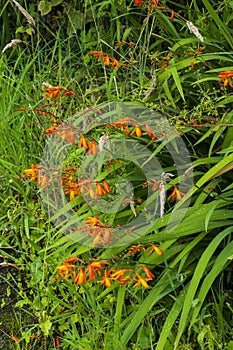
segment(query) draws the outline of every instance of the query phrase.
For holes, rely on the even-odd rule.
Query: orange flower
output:
[[[80,190],[83,195],[83,196],[88,195],[89,195],[92,200],[94,198],[96,194],[94,188],[94,184],[93,186],[92,181],[91,179],[87,179],[79,182],[79,186]]]
[[[83,134],[82,136],[81,134],[80,142],[79,140],[78,148],[86,148],[86,150],[89,146],[88,141]]]
[[[147,132],[149,139],[150,137],[153,143],[154,141],[156,137],[156,136],[153,131],[147,123],[145,123],[146,131]]]
[[[159,255],[161,256],[163,253],[163,252],[160,248],[156,246],[152,243],[148,244],[152,247],[148,254],[149,255],[150,255],[154,252]]]
[[[104,225],[98,218],[98,216],[94,217],[89,216],[85,222],[87,224],[89,224],[95,227],[96,226],[100,227],[104,227]]]
[[[85,271],[83,267],[81,267],[78,273],[78,274],[77,276],[75,270],[74,273],[74,283],[80,285],[85,284],[86,282],[86,278]]]
[[[147,288],[149,288],[149,286],[146,281],[146,279],[142,277],[138,274],[137,275],[138,279],[136,280],[135,278],[136,284],[132,287],[134,288],[139,286],[142,285],[142,287]]]
[[[80,189],[78,184],[74,182],[68,181],[65,183],[64,194],[70,194],[70,199],[71,201],[74,200],[75,196],[81,195],[80,194]]]
[[[170,199],[173,200],[177,199],[178,201],[182,201],[181,200],[184,195],[184,194],[179,191],[176,185],[174,185],[174,187],[173,191],[169,197],[168,198],[169,201]]]
[[[104,266],[105,265],[109,265],[109,263],[108,262],[98,261],[92,261],[94,262],[89,262],[88,265],[88,274],[90,281],[92,281],[96,278],[94,277],[95,273],[96,273],[100,275],[101,275],[100,271]]]
[[[55,337],[55,340],[56,348],[59,348],[60,346],[61,341],[60,341],[59,337]]]
[[[95,279],[95,275],[94,277],[96,270],[92,265],[91,263],[88,263],[88,274],[90,281],[94,281]]]
[[[121,62],[117,60],[117,59],[113,57],[112,60],[113,61],[112,64],[111,68],[116,68],[114,67],[120,68],[120,66]]]
[[[88,54],[93,55],[93,56],[98,58],[98,62],[99,62],[99,58],[103,56],[104,54],[104,52],[102,51],[91,51],[89,52],[88,53]]]
[[[75,96],[76,94],[72,91],[65,91],[65,95],[68,96]]]
[[[71,276],[70,275],[72,269],[72,265],[68,264],[64,264],[60,266],[57,266],[58,271],[58,275],[63,275],[61,276],[65,279],[67,279]]]
[[[110,288],[112,284],[111,283],[112,278],[109,277],[109,274],[112,272],[110,271],[105,271],[105,272],[104,276],[101,277],[101,281],[97,282],[101,284],[105,284],[107,288]]]
[[[48,176],[47,174],[43,174],[43,175],[42,177],[38,171],[38,185],[41,187],[45,187],[48,183]]]
[[[81,260],[77,257],[71,257],[69,258],[62,263],[65,264],[72,264],[73,262],[78,260],[79,261]]]
[[[49,128],[45,130],[42,134],[43,135],[45,134],[49,136],[53,135],[56,130],[59,126],[60,124],[55,123],[54,125],[53,125]]]
[[[106,244],[110,242],[111,238],[110,234],[111,232],[110,228],[109,227],[105,227],[107,228],[104,228],[103,241],[104,244]]]
[[[17,338],[16,335],[15,337],[13,333],[11,336],[11,339],[15,341],[17,344],[19,342],[19,338]]]
[[[143,133],[141,129],[138,125],[136,125],[133,130],[130,134],[130,136],[133,136],[136,132],[136,136],[138,137],[141,137]]]
[[[104,188],[107,193],[111,192],[111,189],[109,185],[106,180],[103,180],[103,184]]]
[[[173,9],[171,12],[171,14],[170,19],[172,23],[174,21],[175,13]]]
[[[94,140],[92,138],[92,141],[89,145],[89,150],[88,148],[87,154],[94,154],[92,155],[97,156],[98,150],[98,146],[96,145]]]
[[[43,168],[41,165],[39,165],[35,167],[34,164],[32,164],[31,169],[26,169],[24,170],[25,174],[23,176],[24,179],[25,177],[33,181],[37,180],[39,172],[40,169]]]
[[[77,132],[73,128],[68,125],[65,126],[59,129],[57,135],[61,137],[63,141],[68,141],[66,142],[70,143],[74,144]]]
[[[195,60],[194,60],[190,62],[190,66],[193,70],[195,67]]]
[[[93,267],[93,268],[97,270],[101,269],[104,265],[109,265],[109,263],[104,261],[102,261],[96,260],[98,261],[94,261],[89,264]]]
[[[134,6],[140,6],[144,5],[143,2],[143,0],[135,0],[134,2]]]
[[[125,66],[128,65],[119,61],[114,57],[109,56],[108,54],[103,52],[104,51],[91,51],[87,53],[94,56],[98,58],[98,62],[100,62],[101,57],[105,66],[110,66],[110,64],[111,64],[111,68],[116,68],[114,67],[120,68],[120,66],[121,64]],[[112,62],[112,65],[111,63]]]
[[[229,70],[225,70],[227,71],[220,72],[219,77],[221,81],[222,79],[223,83],[223,87],[226,87],[228,84],[232,89],[233,87],[232,79],[233,77],[233,71]]]
[[[62,86],[57,86],[53,87],[49,87],[45,89],[43,89],[45,90],[43,91],[48,93],[44,96],[47,97],[51,99],[58,98],[56,99],[60,100],[60,96],[61,90],[68,90],[64,87]]]
[[[145,266],[137,266],[140,268],[145,272],[147,276],[147,280],[151,280],[155,277],[151,271]]]
[[[114,280],[121,279],[122,279],[127,272],[131,271],[132,270],[126,268],[124,269],[118,270],[112,273],[111,276]]]
[[[132,245],[128,250],[127,254],[125,255],[130,256],[131,256],[135,254],[140,253],[143,251],[146,252],[146,249],[144,245],[143,244],[140,244],[136,245]]]
[[[103,61],[105,66],[109,66],[110,64],[110,58],[108,54],[107,53],[104,57],[103,55]]]
[[[102,187],[100,183],[98,182],[96,182],[96,194],[97,196],[101,196],[105,194],[106,192]]]

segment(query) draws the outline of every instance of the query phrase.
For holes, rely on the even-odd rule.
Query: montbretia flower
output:
[[[81,267],[78,272],[78,275],[75,270],[73,273],[73,277],[75,285],[76,284],[81,285],[86,283],[86,275],[84,267]]]
[[[136,124],[133,130],[130,134],[130,136],[133,136],[135,133],[137,137],[141,137],[143,133],[142,129],[137,125]]]
[[[56,99],[60,100],[60,96],[61,90],[68,90],[65,87],[61,86],[57,86],[53,87],[48,87],[43,91],[48,93],[44,96],[49,98],[51,99],[58,98]]]
[[[37,178],[38,184],[40,187],[44,187],[49,184],[49,181],[48,174],[44,173],[45,174],[40,174],[40,172],[38,172],[38,176]]]
[[[149,289],[149,286],[147,282],[147,279],[142,277],[138,274],[137,275],[137,279],[135,279],[136,283],[133,287],[134,288],[135,288],[141,285],[143,287],[147,289],[148,287]]]
[[[98,216],[94,217],[88,216],[87,220],[84,222],[87,224],[89,224],[93,226],[104,227],[104,224],[99,220]]]
[[[98,261],[94,261],[92,262],[88,262],[88,274],[90,281],[96,280],[95,279],[95,274],[100,275],[101,275],[100,269],[101,270],[105,265],[109,265],[109,263],[108,262]]]
[[[48,93],[44,96],[54,100],[56,97],[58,101],[60,100],[61,92],[63,89],[64,91],[66,96],[74,96],[75,94],[74,92],[70,91],[69,91],[63,86],[51,86],[43,90]]]
[[[88,141],[83,134],[82,136],[81,134],[80,140],[78,146],[78,148],[84,148],[88,149],[89,145]]]
[[[176,200],[181,201],[183,196],[185,195],[185,194],[179,191],[177,186],[175,184],[174,187],[173,191],[169,197],[168,198],[169,201],[170,199],[173,200],[178,199]]]
[[[106,192],[103,188],[99,182],[96,182],[96,195],[99,196],[103,196]]]
[[[29,179],[33,181],[37,180],[38,178],[39,171],[44,167],[40,165],[34,166],[34,165],[33,163],[30,169],[25,169],[24,172],[23,178],[25,178]]]
[[[61,137],[63,141],[68,141],[66,142],[70,143],[74,144],[77,132],[77,131],[70,126],[68,125],[64,125],[66,126],[59,127],[58,132],[57,130],[57,135]]]
[[[74,200],[75,196],[79,196],[80,194],[80,189],[78,184],[74,182],[69,181],[68,180],[65,184],[64,194],[70,194],[70,201]]]
[[[72,267],[74,267],[70,264],[64,264],[60,266],[57,266],[58,271],[58,275],[63,276],[61,277],[65,279],[69,279],[69,278],[72,273]]]
[[[93,138],[91,142],[89,145],[88,152],[87,150],[87,155],[91,154],[95,156],[97,156],[99,150],[98,147],[95,142]]]
[[[87,53],[93,56],[98,58],[98,62],[100,62],[102,60],[105,66],[109,67],[111,65],[112,70],[114,67],[120,68],[121,64],[123,66],[128,66],[134,64],[136,64],[136,62],[125,63],[121,62],[114,57],[110,56],[106,53],[102,51],[91,51]]]
[[[43,131],[42,135],[46,135],[45,134],[49,136],[53,135],[57,129],[61,124],[57,123],[56,123],[50,127],[44,131]]]
[[[220,80],[224,81],[223,82],[223,87],[225,87],[229,85],[232,89],[233,87],[232,79],[233,77],[233,71],[229,70],[225,70],[227,71],[220,72],[219,76]]]
[[[144,271],[147,277],[147,280],[151,280],[155,277],[151,271],[145,266],[137,266],[140,268]]]
[[[106,287],[109,288],[112,286],[111,280],[113,279],[110,277],[109,276],[111,272],[112,271],[105,271],[105,273],[101,278],[101,280],[97,283],[104,284],[105,284]]]
[[[150,243],[148,244],[152,247],[148,254],[149,255],[151,255],[154,251],[157,255],[161,256],[163,253],[164,252],[160,249],[161,248],[152,243]]]

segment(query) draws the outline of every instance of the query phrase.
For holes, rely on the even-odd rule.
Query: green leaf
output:
[[[225,267],[229,262],[228,260],[229,256],[232,252],[233,248],[233,241],[226,245],[226,246],[218,256],[211,270],[205,278],[201,286],[200,292],[197,296],[197,297],[199,301],[198,305],[195,307],[191,322],[190,323],[191,327],[194,324],[198,315],[202,305],[208,292],[217,276],[222,272]],[[222,233],[232,233],[233,229],[232,227],[223,231]]]
[[[49,335],[49,332],[52,326],[52,322],[50,320],[46,320],[46,321],[39,324],[39,326],[46,337],[47,336]]]
[[[233,350],[233,341],[232,340],[228,343],[228,347],[227,350]]]
[[[232,47],[233,47],[233,43],[232,36],[227,27],[221,20],[217,13],[211,5],[209,1],[210,0],[204,0],[202,1],[204,5],[209,12],[209,13],[215,22],[217,26],[222,33],[225,38],[230,45]]]
[[[169,69],[172,75],[177,88],[183,100],[185,101],[185,99],[181,83],[178,72],[177,73],[177,69],[175,65],[171,65],[173,66],[169,66]]]
[[[201,280],[205,274],[209,262],[215,251],[222,241],[226,236],[231,234],[233,229],[232,227],[229,227],[216,236],[211,242],[206,249],[202,255],[196,268],[189,286],[185,300],[183,305],[183,309],[180,320],[176,339],[175,344],[178,345],[181,337],[187,324],[187,323],[192,305],[194,299],[202,300],[203,303],[203,298],[206,294],[202,292],[195,299],[195,294],[197,290]],[[208,291],[213,281],[211,281],[211,284],[205,285],[204,291]],[[200,309],[200,303],[198,303],[196,310]],[[225,257],[224,263],[225,265],[227,257]],[[203,283],[201,288],[203,289]],[[197,310],[195,315],[197,316]],[[232,244],[233,246],[233,241]]]
[[[50,1],[42,0],[41,0],[38,5],[38,9],[41,13],[42,16],[47,15],[52,9],[52,3]]]
[[[175,280],[173,281],[174,283],[172,287],[170,287],[171,280],[166,275],[159,280],[159,282],[153,288],[149,294],[139,306],[134,314],[129,316],[124,322],[124,323],[128,324],[120,340],[120,346],[125,347],[130,338],[131,338],[144,318],[152,307],[161,299],[168,294],[175,288],[175,284],[179,284]],[[174,280],[176,277],[174,275]]]
[[[52,6],[56,6],[62,3],[64,1],[62,0],[52,0]]]
[[[179,295],[176,299],[166,319],[161,332],[160,335],[156,348],[156,350],[166,350],[166,343],[172,328],[174,324],[182,309],[183,305],[186,295],[187,289],[187,285],[181,292]]]
[[[81,11],[75,10],[69,12],[69,19],[67,31],[68,35],[70,35],[74,33],[76,33],[77,30],[81,30],[83,26],[84,22],[84,15]]]
[[[211,217],[213,213],[218,205],[218,202],[216,201],[215,205],[209,210],[205,218],[205,230],[207,233],[208,229],[208,225]]]

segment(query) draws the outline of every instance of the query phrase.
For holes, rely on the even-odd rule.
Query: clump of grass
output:
[[[229,107],[232,102],[232,38],[230,30],[229,4],[212,3],[205,0],[200,9],[198,4],[191,3],[189,10],[182,4],[158,1],[136,1],[129,5],[118,1],[97,3],[84,1],[73,6],[81,15],[81,24],[77,24],[73,16],[68,17],[76,29],[69,38],[61,26],[56,35],[53,26],[44,30],[43,22],[38,21],[38,41],[32,36],[30,40],[20,36],[17,40],[24,40],[23,46],[11,46],[0,56],[1,84],[0,142],[1,231],[0,254],[5,266],[16,265],[22,278],[15,289],[17,294],[16,309],[28,313],[33,322],[29,325],[20,324],[17,334],[8,334],[17,349],[47,348],[130,349],[222,349],[232,346],[232,178],[232,114]],[[85,158],[87,170],[91,168],[102,147],[100,140],[105,135],[104,147],[108,147],[108,138],[122,141],[133,140],[147,148],[157,156],[166,174],[172,173],[175,177],[146,179],[140,168],[127,159],[108,160],[94,180],[88,176],[80,181],[78,169]],[[147,119],[144,124],[139,125],[120,117],[105,126],[94,126],[85,135],[84,130],[68,123],[78,114],[84,126],[85,115],[100,117],[102,102],[130,102],[142,109],[147,107],[166,116],[177,132],[171,135],[151,133],[152,120]],[[140,233],[133,241],[128,240],[133,231],[125,232],[116,239],[127,239],[123,245],[112,245],[116,227],[130,222],[144,210],[148,189],[164,206],[151,226],[142,226]],[[170,136],[174,141],[177,134],[183,139],[192,161],[186,175],[193,169],[194,182],[184,197],[178,185],[179,179],[165,145]],[[118,213],[103,214],[89,205],[91,200],[106,200],[109,206],[122,187],[117,187],[123,180],[131,183],[135,196],[121,194],[126,200],[123,209]],[[47,144],[53,145],[54,138],[60,142],[54,158],[60,169],[40,163]],[[66,223],[71,211],[76,213],[75,224],[80,216],[84,224],[83,231],[88,239],[88,245],[82,241],[82,234]],[[175,207],[177,215],[182,212],[182,202],[190,199],[190,204],[181,221],[172,230],[167,226]],[[51,197],[57,184],[62,197]],[[70,231],[65,236],[61,228],[65,225]],[[142,157],[139,151],[134,157],[139,161]],[[53,217],[52,223],[47,211],[49,207]],[[188,31],[187,23],[192,23],[192,32]],[[55,212],[59,203],[61,212]]]

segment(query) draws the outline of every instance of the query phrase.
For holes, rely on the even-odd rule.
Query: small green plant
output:
[[[13,349],[157,349],[232,349],[232,190],[232,135],[233,117],[231,112],[233,67],[232,63],[231,2],[209,1],[176,4],[170,1],[85,1],[78,2],[48,1],[20,3],[26,11],[27,16],[17,4],[13,12],[9,2],[3,2],[0,14],[3,20],[2,49],[13,39],[24,41],[16,45],[10,44],[0,56],[0,145],[1,149],[0,168],[0,230],[0,269],[14,269],[3,281],[7,288],[7,295],[2,298],[0,315],[14,304],[14,328],[2,322],[0,330]],[[137,142],[133,158],[122,159],[125,154],[120,147],[120,157],[101,161],[97,178],[93,175],[95,162],[101,153],[101,141],[106,149],[110,138],[120,143]],[[166,146],[170,141],[176,146],[178,136],[182,139],[190,157],[190,165],[183,174],[178,174]],[[142,146],[155,155],[168,177],[146,177],[139,165],[146,162],[141,151]],[[102,115],[106,113],[105,103],[117,105],[122,102],[126,109],[119,109],[118,119],[108,119],[108,125],[99,125]],[[116,228],[137,218],[141,213],[146,213],[144,224],[138,229],[139,235],[133,236],[135,228],[119,233]],[[166,117],[172,128],[172,133],[151,130],[156,112]],[[97,204],[105,202],[109,207],[121,194],[123,208],[109,213],[101,213]],[[145,109],[150,110],[141,124],[132,121],[132,105],[137,107],[141,115]],[[47,144],[52,146],[54,165],[41,162]],[[180,176],[188,178],[193,171],[193,182],[186,192],[179,187]],[[153,208],[159,214],[156,221],[151,220],[151,213],[145,211],[147,201],[159,204]],[[88,131],[84,132],[85,117],[95,121]],[[36,25],[28,23],[28,18],[32,18]],[[80,217],[84,225],[80,231]],[[95,200],[95,209],[89,204]],[[127,195],[126,184],[131,186]],[[13,28],[9,36],[8,25]],[[185,211],[183,205],[189,201]],[[71,212],[73,223],[69,221]]]

